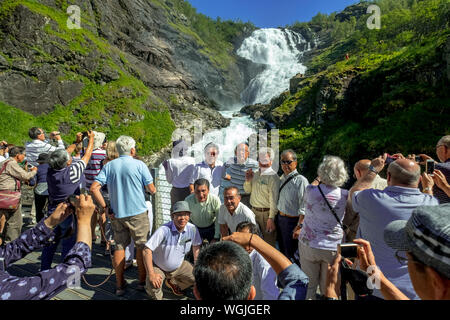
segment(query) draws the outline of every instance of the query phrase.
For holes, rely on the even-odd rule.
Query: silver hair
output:
[[[344,163],[342,159],[336,156],[325,156],[322,162],[319,166],[317,172],[320,179],[324,184],[335,187],[340,187],[348,180],[349,176],[346,168]]]
[[[394,161],[389,165],[388,169],[388,173],[390,173],[392,180],[397,183],[410,186],[416,186],[418,183],[420,179],[421,171],[419,166],[418,169],[414,171],[409,171],[405,169],[397,163]]]
[[[442,145],[443,145],[450,149],[450,135],[445,135],[447,136],[444,136],[438,141],[437,146]]]
[[[122,135],[124,136],[120,136],[116,141],[116,147],[119,154],[120,155],[130,155],[131,149],[134,148],[135,148],[136,144],[135,140],[131,137],[127,136]]]
[[[58,149],[60,150],[56,150],[50,154],[48,161],[50,167],[55,170],[60,170],[66,168],[68,163],[70,159],[69,155],[67,151],[63,149]]]
[[[258,153],[259,156],[264,155],[269,155],[271,161],[275,160],[274,159],[274,152],[272,148],[264,147],[262,149],[261,147]]]
[[[280,158],[281,156],[281,158],[289,153],[292,155],[292,159],[295,161],[297,161],[297,155],[292,149],[288,149],[286,150],[285,150],[282,152]]]
[[[216,144],[212,142],[208,143],[205,147],[204,150],[205,154],[209,149],[214,148],[218,151],[216,152],[219,152],[219,146]]]

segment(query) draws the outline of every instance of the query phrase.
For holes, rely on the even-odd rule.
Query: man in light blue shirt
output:
[[[244,247],[248,253],[252,262],[253,278],[253,285],[256,291],[255,300],[277,300],[280,293],[280,291],[276,284],[277,282],[277,275],[265,258],[257,251],[250,247]],[[236,228],[236,232],[243,232],[247,233],[258,234],[259,232],[257,225],[250,222],[240,222]]]
[[[107,163],[98,175],[90,190],[98,204],[104,209],[112,220],[112,226],[114,233],[114,239],[116,246],[114,257],[116,276],[116,293],[119,297],[125,293],[124,288],[126,284],[123,277],[125,262],[125,249],[130,243],[132,238],[136,247],[136,258],[138,266],[139,278],[139,289],[144,290],[146,275],[142,254],[143,248],[148,239],[150,231],[149,222],[147,215],[147,207],[143,190],[144,186],[150,194],[156,192],[152,184],[153,180],[148,168],[143,162],[132,158],[136,155],[135,142],[133,138],[126,136],[120,136],[115,143],[120,157]],[[100,191],[101,187],[106,184],[107,185],[110,198],[110,208],[108,208]]]
[[[278,213],[275,218],[275,224],[277,228],[278,242],[280,247],[280,251],[292,261],[295,261],[295,253],[298,247],[298,238],[305,214],[305,203],[304,196],[306,188],[309,184],[308,180],[297,172],[297,155],[293,150],[289,149],[282,152],[281,157],[281,166],[284,173],[281,178],[279,196],[277,205]]]
[[[415,162],[402,158],[391,163],[388,168],[387,176],[388,187],[383,190],[369,189],[377,174],[384,169],[386,156],[373,159],[368,171],[355,185],[350,191],[351,204],[354,211],[359,213],[360,219],[357,238],[361,238],[370,242],[378,266],[389,280],[411,299],[418,299],[411,282],[407,266],[400,265],[395,256],[395,252],[384,242],[383,231],[390,222],[397,220],[408,220],[416,207],[426,205],[431,206],[440,204],[432,195],[421,193],[418,187],[420,179],[420,168]],[[380,290],[374,290],[373,296],[382,297]]]
[[[210,193],[214,195],[219,196],[219,191],[222,179],[225,177],[225,168],[222,161],[218,160],[219,152],[219,148],[216,144],[212,143],[207,144],[204,151],[205,160],[195,165],[190,181],[190,193],[194,193],[194,182],[201,178],[207,179],[210,183]]]
[[[173,205],[171,217],[173,220],[157,229],[145,246],[144,255],[144,260],[148,275],[145,289],[148,295],[154,299],[159,300],[163,299],[162,285],[166,279],[165,283],[173,292],[176,295],[183,296],[183,291],[194,284],[193,267],[185,258],[186,254],[193,248],[194,263],[196,261],[202,242],[199,232],[195,225],[189,223],[191,213],[188,202],[180,201]]]

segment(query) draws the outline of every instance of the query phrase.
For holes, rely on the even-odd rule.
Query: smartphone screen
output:
[[[426,173],[430,175],[433,175],[433,173],[435,169],[435,162],[432,160],[427,160],[426,163]]]

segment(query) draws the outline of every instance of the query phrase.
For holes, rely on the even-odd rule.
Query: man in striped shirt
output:
[[[222,182],[220,194],[221,201],[223,202],[223,191],[226,187],[231,186],[237,187],[241,196],[241,202],[250,208],[250,194],[245,192],[243,186],[245,182],[245,173],[250,169],[257,171],[259,166],[257,161],[249,158],[249,147],[247,143],[241,143],[235,147],[235,156],[231,158],[225,163],[226,171],[226,176]]]
[[[64,144],[59,132],[53,132],[49,135],[55,138],[58,142],[58,147],[53,146],[47,142],[46,143],[45,136],[45,132],[40,128],[34,127],[29,130],[29,137],[34,140],[26,145],[26,159],[28,163],[36,167],[38,166],[37,159],[41,153],[50,153],[56,150],[61,149],[65,149]]]

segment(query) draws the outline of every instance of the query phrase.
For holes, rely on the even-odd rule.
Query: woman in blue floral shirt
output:
[[[91,249],[92,245],[91,228],[91,218],[95,208],[91,196],[81,195],[77,201],[76,211],[78,227],[76,243],[66,256],[64,262],[58,265],[54,268],[43,271],[34,276],[28,277],[21,277],[11,276],[6,270],[11,264],[21,259],[31,252],[42,248],[52,243],[55,239],[54,228],[68,217],[73,212],[66,203],[59,204],[54,213],[47,218],[42,220],[33,228],[25,232],[17,239],[7,244],[0,247],[0,300],[31,300],[50,299],[62,291],[69,285],[68,280],[74,277],[74,273],[78,271],[80,275],[86,272],[87,268],[91,266]]]

